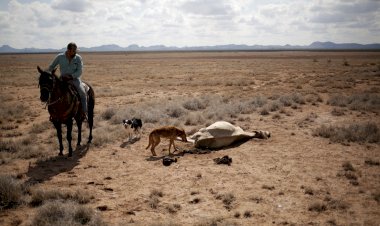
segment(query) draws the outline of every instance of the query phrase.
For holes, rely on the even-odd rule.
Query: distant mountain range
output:
[[[226,45],[204,46],[181,47],[158,45],[146,47],[133,44],[126,47],[121,47],[115,44],[98,46],[99,47],[80,47],[80,52],[92,52],[127,51],[254,51],[299,50],[375,50],[380,51],[380,43],[370,44],[344,43],[322,42],[314,42],[309,45],[238,45],[232,44]],[[31,48],[17,49],[12,47],[8,45],[4,45],[0,47],[0,53],[33,53],[56,52],[61,52],[65,50],[65,48],[61,49],[53,49],[49,48],[45,49]]]

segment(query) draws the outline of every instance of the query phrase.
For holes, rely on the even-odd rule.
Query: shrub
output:
[[[217,194],[216,199],[221,200],[222,200],[223,203],[225,208],[229,210],[231,210],[232,206],[232,203],[236,200],[235,196],[231,193],[225,193],[227,194],[218,195]]]
[[[304,98],[302,94],[298,93],[295,93],[291,95],[291,99],[294,100],[292,101],[298,104],[302,104],[302,105],[306,103]]]
[[[327,210],[327,206],[324,204],[320,202],[316,202],[311,204],[310,204],[308,208],[309,211],[322,212]]]
[[[23,195],[22,188],[21,184],[9,175],[0,175],[0,209],[12,208],[16,206],[22,202]]]
[[[315,130],[314,133],[315,136],[320,136],[325,138],[329,138],[333,142],[339,142],[341,143],[345,141],[362,143],[366,142],[373,143],[380,143],[380,132],[378,126],[373,122],[368,122],[359,124],[355,123],[347,126],[327,126],[323,125]]]
[[[199,100],[200,99],[194,98],[189,100],[188,100],[183,103],[183,107],[188,110],[197,111],[195,110],[205,109],[206,107],[206,105]]]
[[[115,114],[115,109],[113,108],[107,108],[106,110],[101,113],[101,118],[105,120],[110,120]]]
[[[185,111],[180,105],[176,104],[171,104],[167,107],[166,111],[169,116],[173,118],[178,118],[186,113],[185,112]]]
[[[32,192],[31,198],[30,205],[35,206],[39,206],[48,201],[57,200],[69,200],[74,201],[80,204],[85,204],[90,202],[90,201],[93,197],[87,192],[79,190],[73,192],[69,191],[61,190],[60,189],[52,190],[37,189]]]
[[[252,105],[256,108],[262,107],[263,106],[267,103],[267,99],[266,97],[258,96],[259,97],[254,97],[252,101],[251,102]]]
[[[68,202],[64,203],[60,201],[56,200],[57,201],[51,201],[39,208],[32,222],[31,226],[51,226],[49,225],[64,226],[68,225],[75,226],[86,225],[99,226],[106,225],[101,218],[97,215],[95,211],[88,207],[82,206],[72,202]]]

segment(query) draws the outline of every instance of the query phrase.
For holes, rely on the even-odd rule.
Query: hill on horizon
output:
[[[225,45],[203,46],[178,47],[174,46],[156,45],[146,47],[135,44],[132,44],[127,47],[122,47],[115,44],[110,44],[93,47],[80,47],[80,52],[103,52],[126,51],[263,51],[286,50],[380,50],[380,43],[367,44],[349,43],[345,43],[323,42],[317,41],[307,45],[261,45],[229,44]],[[20,49],[14,48],[8,45],[2,45],[0,48],[0,53],[31,53],[54,52],[60,52],[65,50],[65,48],[59,49],[48,48],[44,49],[36,48],[26,48]]]

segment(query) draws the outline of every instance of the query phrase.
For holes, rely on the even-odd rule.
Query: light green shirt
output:
[[[73,76],[73,78],[80,79],[82,72],[83,65],[82,58],[80,55],[76,54],[73,59],[69,62],[69,61],[66,56],[65,53],[61,53],[59,54],[58,54],[50,65],[48,70],[51,71],[59,65],[60,69],[61,75],[68,74],[69,74]]]

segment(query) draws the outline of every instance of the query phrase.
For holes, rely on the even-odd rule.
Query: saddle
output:
[[[71,75],[64,75],[62,76],[61,77],[61,81],[65,82],[67,85],[68,91],[69,89],[70,94],[74,95],[78,98],[79,102],[81,99],[79,93],[74,84],[72,81],[73,81],[73,77],[72,79]],[[81,81],[81,87],[82,85],[86,93],[88,100],[88,92],[90,89],[90,88],[85,82]]]

